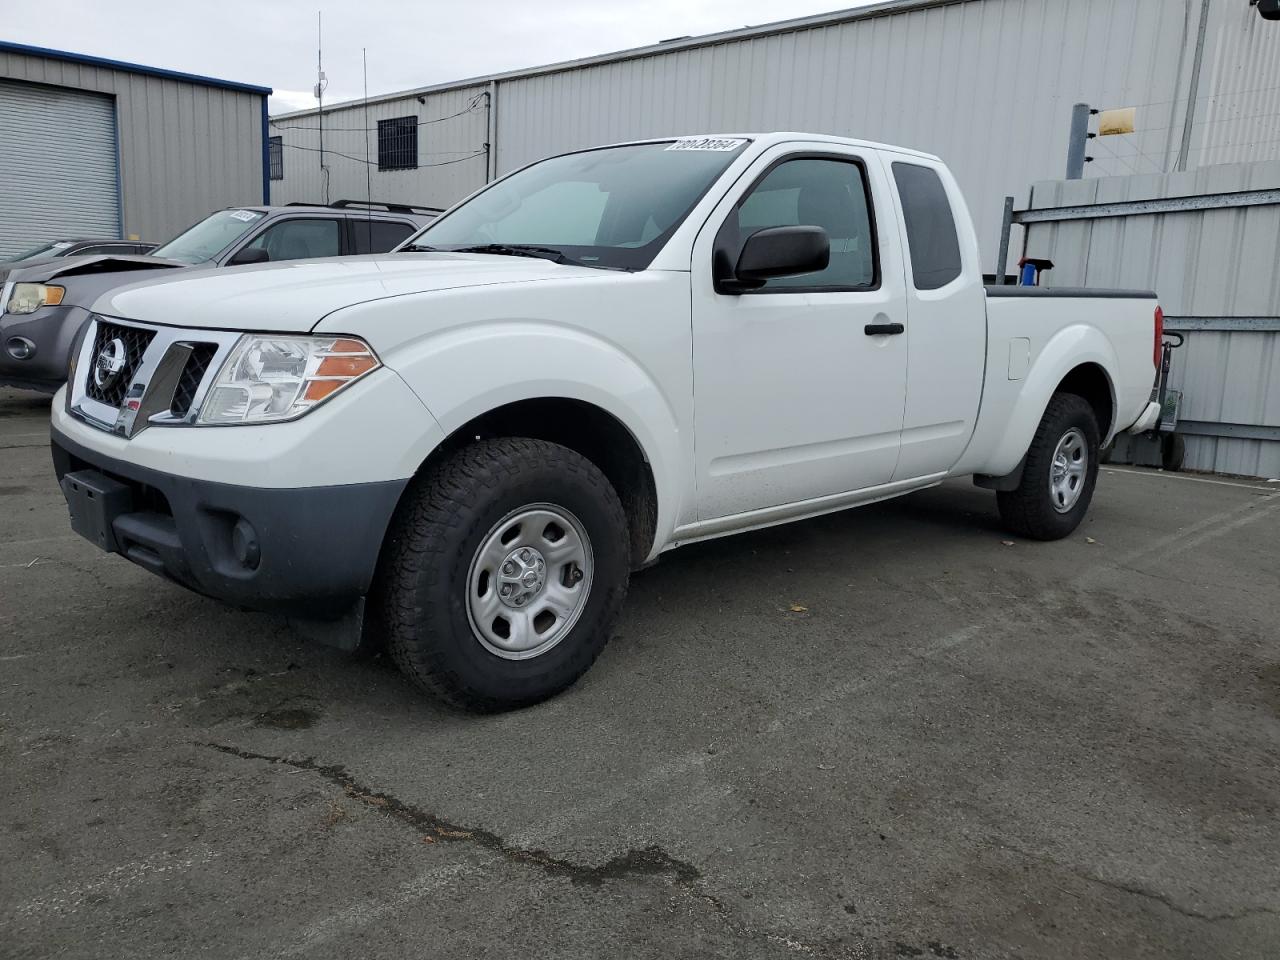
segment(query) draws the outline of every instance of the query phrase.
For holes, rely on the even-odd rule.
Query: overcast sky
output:
[[[319,3],[307,0],[33,0],[3,0],[2,39],[273,87],[272,114],[315,106],[311,91],[316,71],[316,12],[323,12],[326,103],[361,96],[361,47],[368,49],[370,95],[646,45],[672,37],[702,34],[862,5],[870,0],[477,0],[462,3],[437,0],[371,0]]]

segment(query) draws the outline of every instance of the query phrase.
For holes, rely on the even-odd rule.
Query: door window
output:
[[[307,219],[287,220],[270,226],[242,249],[265,249],[271,262],[297,259],[338,256],[340,252],[340,225],[337,219]]]
[[[393,221],[362,219],[351,219],[355,254],[383,253],[389,251],[409,237],[417,228],[410,224]]]
[[[869,290],[878,284],[875,238],[864,168],[857,162],[824,158],[798,158],[777,164],[756,184],[727,219],[716,237],[716,255],[735,265],[749,235],[767,227],[805,225],[822,227],[828,235],[831,250],[829,266],[823,271],[795,276],[770,279],[762,291]]]

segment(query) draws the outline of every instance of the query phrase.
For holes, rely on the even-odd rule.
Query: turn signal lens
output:
[[[370,347],[356,338],[247,335],[242,337],[221,368],[201,409],[198,421],[203,424],[252,424],[294,419],[379,367],[380,363]]]

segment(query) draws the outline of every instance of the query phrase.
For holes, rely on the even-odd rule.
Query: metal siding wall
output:
[[[1212,33],[1201,84],[1204,95],[1197,111],[1190,165],[1199,165],[1266,160],[1280,155],[1280,23],[1263,21],[1249,3],[1223,3],[1218,0],[1211,9]]]
[[[1280,271],[1276,268],[1280,243],[1280,204],[1030,224],[1026,245],[1030,256],[1051,258],[1056,265],[1043,279],[1046,286],[1155,288],[1169,317],[1280,317]],[[1193,331],[1182,349],[1175,352],[1172,385],[1185,393],[1180,419],[1280,427],[1280,333],[1243,331]],[[1220,165],[1167,176],[1121,177],[1035,184],[1032,208],[1259,190],[1280,189],[1280,160],[1265,163]],[[1280,477],[1280,442],[1187,435],[1187,467],[1254,476]]]
[[[1105,106],[1173,100],[1179,92],[1176,51],[1183,42],[1182,18],[1170,18],[1168,0],[1061,2],[1057,0],[986,0],[966,2],[501,82],[497,163],[503,172],[547,154],[613,140],[702,132],[783,129],[811,130],[895,143],[936,153],[949,163],[969,198],[984,249],[984,266],[992,270],[1003,195],[1036,179],[1058,174],[1064,165],[1070,105],[1078,99]],[[1171,136],[1170,107],[1166,102],[1147,122],[1163,129],[1143,132],[1142,149],[1161,163]]]
[[[474,109],[467,111],[468,104],[487,89],[484,84],[425,95],[423,105],[414,97],[370,104],[368,115],[368,154],[371,161],[370,182],[366,181],[365,111],[361,104],[325,111],[324,126],[325,163],[329,176],[328,200],[365,198],[367,190],[375,200],[445,207],[484,184],[486,160],[482,152],[487,136],[487,117],[483,96]],[[324,199],[324,185],[321,177],[317,115],[313,113],[269,122],[269,135],[283,137],[284,179],[272,182],[273,202],[319,202]],[[418,170],[378,171],[377,121],[407,116],[419,117]],[[420,123],[446,117],[438,122]]]
[[[262,164],[261,95],[22,54],[0,52],[0,76],[111,94],[116,96],[121,180],[123,232],[156,242],[164,241],[217,208],[261,203]]]
[[[1200,0],[1071,0],[957,0],[946,5],[896,12],[498,80],[497,167],[500,174],[552,153],[614,141],[679,134],[785,129],[831,133],[900,144],[936,153],[949,163],[967,195],[984,251],[984,268],[993,269],[1004,195],[1063,170],[1071,104],[1081,100],[1101,107],[1137,105],[1139,130],[1131,136],[1094,139],[1092,176],[1171,170],[1181,136]],[[1280,156],[1280,140],[1207,149],[1205,137],[1216,137],[1225,103],[1244,114],[1275,107],[1280,91],[1244,94],[1250,86],[1280,86],[1273,66],[1280,61],[1280,28],[1262,21],[1244,1],[1206,0],[1213,3],[1192,157],[1218,162]],[[374,198],[448,205],[483,183],[483,172],[462,165],[374,176]],[[424,107],[411,96],[372,105],[372,117],[448,114],[485,85],[477,84],[427,94]],[[281,198],[311,200],[319,196],[318,162],[286,146],[286,179],[274,184]],[[330,197],[364,196],[362,163],[334,159]],[[481,123],[473,129],[444,131],[439,149],[461,151],[486,139]],[[360,126],[361,106],[353,104],[325,114],[335,125]],[[335,149],[364,156],[358,132],[354,139],[334,140]],[[282,117],[276,127],[316,123],[313,112]],[[1215,84],[1226,85],[1217,100],[1209,101]]]

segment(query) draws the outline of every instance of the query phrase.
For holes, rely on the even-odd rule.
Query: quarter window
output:
[[[961,275],[961,258],[955,222],[945,188],[935,170],[915,164],[894,161],[892,167],[902,206],[915,288],[921,290],[938,289]]]
[[[734,265],[748,237],[759,229],[780,226],[821,226],[830,240],[830,261],[826,270],[797,276],[770,279],[761,290],[853,290],[873,288],[878,282],[874,232],[865,174],[858,162],[824,158],[799,158],[778,164],[759,181],[728,218],[717,235],[716,254]]]
[[[416,169],[418,165],[418,125],[416,117],[411,116],[378,121],[378,167],[379,171]]]

